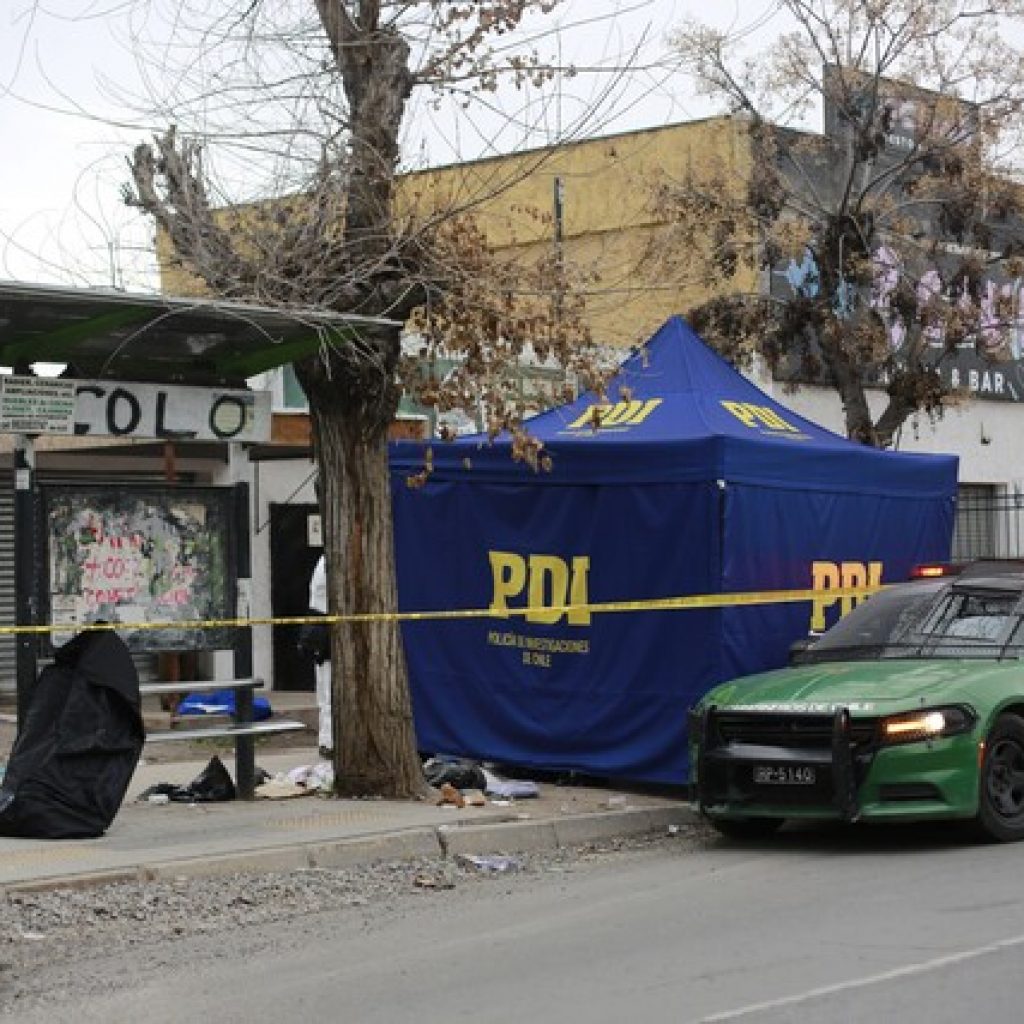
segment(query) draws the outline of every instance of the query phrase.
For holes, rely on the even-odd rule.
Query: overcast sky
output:
[[[128,0],[6,0],[0,6],[0,121],[4,158],[0,163],[0,279],[85,285],[151,286],[150,229],[120,203],[120,186],[128,179],[125,157],[150,129],[116,93],[141,95],[144,91],[129,43]],[[636,58],[646,69],[633,77],[630,90],[618,89],[589,131],[600,134],[683,120],[709,111],[690,95],[686,82],[663,65],[666,33],[691,14],[764,43],[772,29],[763,22],[768,0],[725,0],[711,4],[694,0],[571,0],[558,14],[571,27],[561,42],[564,60],[580,64],[610,63],[641,45]],[[463,121],[458,131],[438,126],[425,106],[410,120],[405,142],[409,163],[438,162],[478,155],[494,144],[488,132]],[[608,82],[608,76],[571,80],[563,104],[546,110],[543,120],[552,133]],[[513,149],[517,141],[508,132],[495,143],[501,149]]]

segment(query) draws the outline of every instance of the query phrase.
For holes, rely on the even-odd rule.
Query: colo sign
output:
[[[171,386],[119,381],[78,381],[65,379],[6,376],[0,379],[0,430],[29,434],[41,433],[184,440],[211,440],[257,442],[269,440],[271,428],[270,393],[208,388]]]

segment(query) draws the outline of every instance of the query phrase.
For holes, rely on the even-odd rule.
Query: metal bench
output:
[[[229,724],[210,724],[193,727],[147,731],[146,742],[153,743],[228,738],[233,739],[235,748],[235,783],[240,799],[251,800],[255,795],[255,737],[262,735],[274,735],[308,729],[305,723],[289,719],[278,719],[260,722],[253,721],[253,692],[263,687],[262,679],[236,679],[228,681],[194,680],[144,684],[140,685],[140,696],[201,692],[211,690],[232,689],[235,695],[235,720]],[[197,723],[203,720],[197,717]]]

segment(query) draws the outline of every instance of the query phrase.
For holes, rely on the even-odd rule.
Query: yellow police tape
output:
[[[869,596],[885,586],[865,586],[817,590],[808,589],[719,593],[638,600],[538,607],[504,608],[500,613],[490,608],[415,612],[373,612],[336,615],[313,615],[282,617],[259,617],[143,622],[98,622],[82,624],[65,623],[42,625],[0,625],[0,635],[62,633],[82,631],[192,629],[217,629],[333,623],[399,622],[483,618],[501,619],[532,614],[537,612],[565,614],[576,611],[597,614],[648,611],[666,611],[828,600]]]

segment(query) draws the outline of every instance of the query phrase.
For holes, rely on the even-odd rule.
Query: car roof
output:
[[[1024,586],[1024,560],[1014,559],[986,559],[970,563],[964,566],[954,578],[957,582],[971,582],[986,581],[993,584],[997,581],[1001,581],[1002,585],[1009,583]]]
[[[1007,559],[982,559],[971,562],[947,564],[943,573],[939,575],[915,576],[909,583],[914,585],[930,580],[937,588],[948,585],[954,591],[977,590],[1024,591],[1024,559]]]
[[[982,577],[974,579],[953,581],[951,589],[955,592],[990,591],[1006,592],[1019,592],[1024,590],[1024,578],[1016,579],[1008,577]]]

